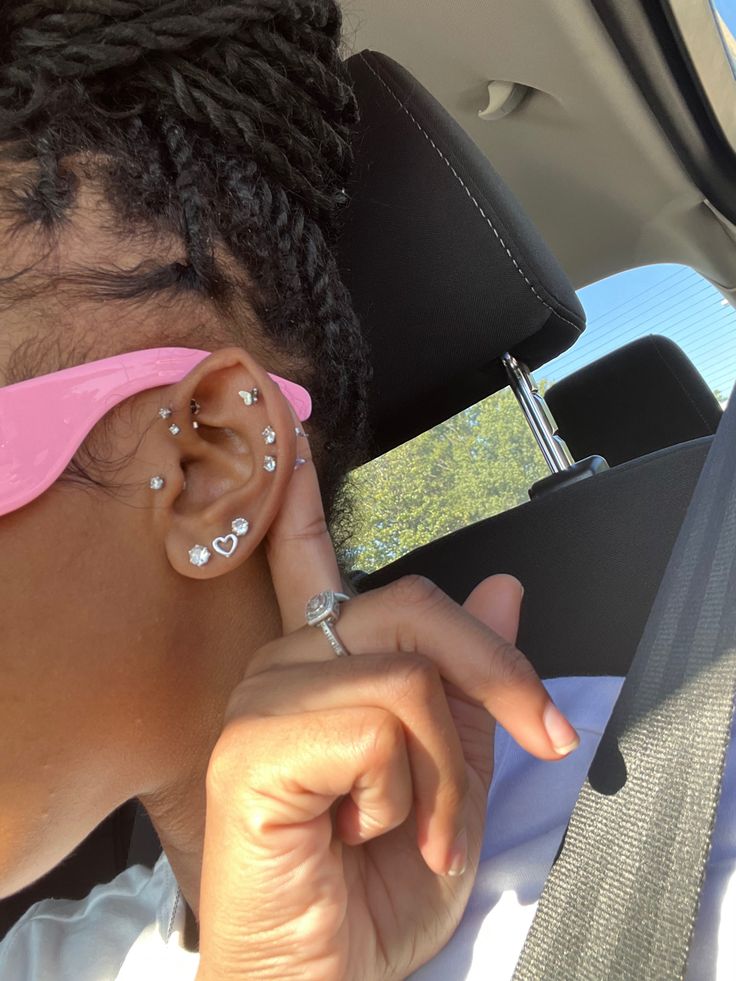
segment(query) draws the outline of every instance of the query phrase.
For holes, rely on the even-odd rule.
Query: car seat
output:
[[[578,459],[599,453],[612,466],[646,455],[659,449],[715,434],[723,412],[717,399],[693,364],[678,345],[667,337],[651,335],[640,338],[596,360],[551,386],[546,393],[546,401],[571,452]]]

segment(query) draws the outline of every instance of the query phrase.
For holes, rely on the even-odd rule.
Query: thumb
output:
[[[463,605],[464,609],[491,629],[503,639],[515,644],[518,632],[521,606],[524,590],[521,584],[514,576],[499,574],[487,578],[477,585],[470,594]]]

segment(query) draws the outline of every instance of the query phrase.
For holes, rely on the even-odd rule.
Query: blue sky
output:
[[[582,289],[578,294],[589,318],[587,330],[573,348],[538,371],[538,376],[552,382],[574,371],[611,350],[645,334],[660,334],[670,337],[685,351],[713,389],[717,389],[726,397],[736,381],[736,312],[710,283],[690,268],[671,263],[629,270]]]
[[[574,348],[539,371],[538,376],[553,382],[613,349],[644,334],[657,333],[670,337],[679,344],[701,372],[710,386],[727,396],[736,381],[736,312],[711,285],[692,269],[670,264],[644,267],[619,274],[585,288],[578,293],[588,315],[588,329]],[[731,30],[736,36],[736,0],[715,0],[715,4]]]

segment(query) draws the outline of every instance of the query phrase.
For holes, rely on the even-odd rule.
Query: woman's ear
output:
[[[250,355],[238,348],[226,348],[209,356],[178,384],[155,392],[161,406],[150,403],[154,421],[137,456],[161,460],[161,465],[154,475],[164,481],[151,481],[151,493],[155,495],[155,514],[170,564],[178,573],[195,578],[213,578],[243,563],[261,542],[278,512],[297,461],[297,431],[294,413],[278,386]]]

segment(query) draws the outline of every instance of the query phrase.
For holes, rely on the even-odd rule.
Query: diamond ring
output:
[[[328,590],[319,593],[309,600],[306,606],[305,613],[306,621],[309,626],[320,627],[337,657],[349,656],[350,652],[344,647],[333,628],[340,614],[340,603],[347,601],[350,597],[345,594]]]

